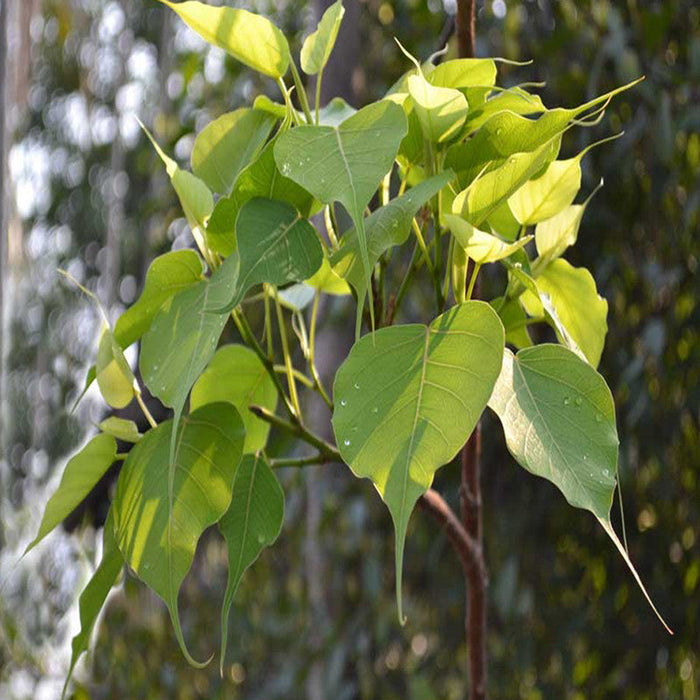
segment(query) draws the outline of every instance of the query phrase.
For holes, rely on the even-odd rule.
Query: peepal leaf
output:
[[[79,601],[79,613],[81,629],[72,639],[72,651],[70,664],[61,697],[64,698],[75,666],[79,658],[88,648],[91,635],[98,617],[112,588],[116,583],[122,570],[124,562],[116,542],[114,531],[113,517],[110,509],[105,523],[103,535],[103,552],[101,561],[90,580],[81,594]]]
[[[413,106],[415,113],[419,120],[425,136],[430,142],[440,144],[445,142],[455,135],[464,122],[468,111],[468,103],[463,93],[456,89],[432,85],[420,72],[408,78],[407,85],[409,93],[413,101]]]
[[[176,3],[165,0],[158,0],[176,12],[187,25],[209,43],[222,49],[242,63],[265,75],[277,79],[285,75],[289,66],[290,54],[287,40],[283,33],[268,19],[245,10],[228,7],[217,7],[193,0]]]
[[[141,437],[136,424],[132,421],[114,416],[111,416],[100,422],[98,427],[102,432],[112,436],[116,439],[131,443],[136,443]]]
[[[305,281],[304,285],[318,291],[330,295],[340,296],[349,295],[351,292],[347,282],[332,268],[328,257],[324,256],[322,264],[318,271],[311,277]],[[364,293],[364,285],[362,290]]]
[[[503,368],[488,403],[502,423],[508,448],[518,463],[527,470],[554,483],[572,506],[588,510],[595,515],[622,555],[651,606],[656,611],[639,577],[610,524],[610,511],[616,484],[618,445],[614,405],[611,393],[604,380],[594,369],[571,351],[559,345],[545,344],[520,350],[515,356],[507,348],[503,357]]]
[[[218,521],[230,505],[234,478],[241,458],[245,434],[243,424],[236,409],[230,403],[215,403],[203,406],[182,419],[177,431],[173,470],[169,447],[173,421],[166,421],[148,432],[130,452],[121,472],[113,505],[115,533],[118,544],[126,562],[147,585],[163,599],[169,610],[178,642],[188,662],[197,667],[205,665],[195,661],[187,649],[180,624],[177,599],[181,585],[191,566],[197,543],[204,530]]]
[[[336,0],[324,13],[315,31],[304,40],[300,56],[302,70],[309,75],[314,75],[323,70],[331,55],[345,11],[341,0]]]
[[[373,212],[365,221],[365,226],[370,267],[374,266],[384,252],[391,247],[404,243],[409,236],[412,220],[423,206],[444,187],[449,183],[453,176],[451,171],[446,171],[421,182],[403,195],[392,200],[387,204]],[[336,273],[347,280],[357,291],[360,308],[363,304],[367,281],[361,259],[360,246],[357,232],[354,227],[342,236],[339,249],[331,256],[331,265]]]
[[[316,231],[311,223],[303,217],[288,203],[274,200],[254,198],[244,204],[236,220],[236,232],[240,265],[235,290],[224,309],[229,311],[240,303],[248,289],[259,283],[279,285],[308,278],[320,268],[323,258],[323,252]]]
[[[192,169],[196,176],[202,179],[210,189],[224,195],[229,195],[238,175],[256,156],[264,145],[277,119],[267,112],[246,108],[242,108],[221,116],[210,123],[197,135],[191,156]]]
[[[469,258],[480,264],[491,263],[508,257],[523,247],[531,240],[533,236],[525,236],[513,243],[508,243],[493,235],[480,230],[473,226],[462,218],[453,214],[446,214],[445,219],[447,224],[455,238],[457,244],[464,249]]]
[[[274,543],[280,533],[284,517],[284,493],[274,473],[263,457],[259,455],[247,455],[242,461],[236,473],[230,507],[219,523],[219,528],[227,543],[229,572],[222,610],[221,668],[223,672],[228,634],[228,620],[230,608],[242,577],[247,568],[254,563],[263,549]]]
[[[250,349],[242,345],[231,344],[220,347],[209,364],[193,386],[190,399],[190,410],[195,411],[198,407],[211,403],[225,401],[234,405],[241,415],[246,432],[245,444],[243,450],[244,454],[255,452],[265,447],[270,428],[270,424],[258,418],[248,410],[250,405],[263,406],[274,413],[277,403],[277,391],[265,368],[256,354]]]
[[[148,269],[143,290],[138,300],[122,314],[115,325],[114,336],[120,347],[126,348],[140,338],[148,329],[163,303],[179,292],[192,286],[203,279],[204,268],[200,256],[193,250],[185,249],[167,253],[156,258],[151,264]]]
[[[230,256],[211,277],[176,295],[165,303],[155,318],[148,332],[143,336],[139,364],[143,379],[152,394],[164,404],[174,409],[174,419],[172,435],[173,449],[176,431],[190,388],[215,353],[217,343],[228,317],[225,313],[218,312],[230,298],[237,282],[238,256]]]
[[[549,305],[563,329],[555,328],[560,336],[569,336],[594,368],[598,366],[601,357],[606,337],[608,304],[598,293],[594,279],[587,269],[574,267],[564,259],[557,259],[548,265],[535,280],[540,297],[549,313]],[[520,299],[530,315],[539,315],[540,307],[538,301],[531,292],[527,290]],[[542,299],[545,294],[548,299]]]
[[[335,377],[333,426],[340,454],[356,476],[370,478],[388,507],[395,525],[396,541],[397,597],[399,616],[403,621],[401,598],[402,561],[407,524],[416,501],[430,487],[436,470],[450,461],[465,442],[485,407],[500,370],[504,344],[503,326],[492,308],[484,302],[471,301],[456,306],[434,320],[429,327],[415,324],[383,328],[355,343]]]
[[[391,168],[407,128],[405,115],[401,107],[391,102],[382,101],[363,108],[336,127],[326,126],[301,126],[290,130],[279,137],[274,148],[275,159],[282,174],[296,182],[324,204],[330,204],[336,201],[344,206],[353,220],[357,232],[359,249],[371,300],[370,277],[371,271],[365,230],[364,211],[382,179]],[[358,307],[358,316],[363,310]],[[369,305],[373,316],[373,305]]]
[[[426,75],[428,81],[434,86],[458,89],[477,88],[493,86],[495,83],[497,72],[495,61],[491,59],[469,58],[462,58],[442,62]]]
[[[101,394],[108,405],[118,409],[123,408],[131,402],[137,389],[136,380],[126,359],[112,332],[105,324],[99,342],[95,366],[96,372],[96,378]]]
[[[98,434],[68,461],[57,489],[48,502],[36,537],[26,548],[25,554],[31,550],[82,502],[116,459],[116,441],[111,435]]]

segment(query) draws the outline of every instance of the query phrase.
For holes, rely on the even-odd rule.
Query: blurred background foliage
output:
[[[620,473],[631,556],[676,635],[666,636],[593,517],[570,508],[554,487],[519,470],[505,451],[499,426],[486,416],[483,470],[489,592],[490,689],[492,698],[651,699],[700,698],[700,300],[698,222],[700,187],[700,8],[691,0],[477,0],[477,54],[534,62],[524,67],[502,66],[500,82],[546,81],[541,93],[547,106],[574,105],[644,73],[647,81],[614,101],[602,126],[568,135],[563,152],[570,153],[602,134],[625,129],[625,136],[585,159],[584,194],[604,176],[605,186],[588,208],[571,262],[590,267],[610,307],[608,340],[600,367],[615,395],[621,443]],[[2,452],[0,460],[0,698],[58,698],[77,624],[76,598],[96,563],[110,477],[69,522],[70,535],[61,531],[17,565],[67,455],[103,415],[100,403],[92,393],[74,414],[69,413],[95,349],[99,320],[87,303],[57,278],[57,266],[96,290],[114,317],[137,296],[149,261],[159,253],[188,244],[189,234],[165,175],[133,118],[138,113],[179,161],[187,161],[195,133],[220,113],[250,103],[259,90],[275,96],[275,88],[203,42],[152,0],[3,0],[7,27],[6,154],[12,187],[5,212],[3,286]],[[388,515],[369,483],[353,480],[344,468],[331,466],[281,474],[288,499],[281,540],[245,576],[233,608],[224,680],[216,664],[197,672],[179,654],[164,606],[131,577],[111,597],[91,655],[78,669],[76,698],[383,698],[462,698],[465,690],[464,594],[461,570],[444,536],[424,513],[415,513],[409,530],[404,589],[409,622],[400,628],[394,605],[393,539]],[[423,59],[440,48],[455,0],[350,0],[328,87],[358,105],[379,97],[408,66],[392,37]],[[185,635],[200,656],[218,647],[219,606],[226,574],[222,541],[213,533],[204,538],[180,599]],[[297,51],[325,2],[250,0],[240,4],[273,17]],[[348,303],[327,304],[320,347],[332,372],[347,351],[354,313]],[[457,505],[458,469],[440,471],[436,487]],[[416,299],[408,314],[424,321],[428,311]],[[497,293],[501,278],[485,279],[486,292]]]

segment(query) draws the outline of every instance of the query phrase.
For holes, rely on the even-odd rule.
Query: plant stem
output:
[[[472,273],[468,288],[466,294],[466,299],[470,300],[474,291],[475,291],[475,287],[481,265],[477,262],[473,267]]]
[[[284,362],[287,372],[287,380],[290,398],[296,416],[301,417],[301,412],[294,374],[288,342],[285,322],[277,291],[273,287],[273,293],[279,329],[280,339],[281,340]]]
[[[315,345],[315,338],[317,319],[317,315],[320,296],[320,292],[317,292],[314,298],[310,326],[309,349],[309,356],[308,361],[315,388],[321,396],[332,413],[334,409],[333,403],[329,397],[324,387],[318,374],[314,359]]]
[[[151,428],[157,428],[157,423],[152,416],[144,402],[141,395],[141,391],[135,391],[136,400]]]
[[[318,454],[307,457],[297,458],[275,458],[266,460],[272,468],[289,467],[301,467],[326,463],[329,461],[325,456],[320,453],[316,453]]]
[[[314,389],[314,384],[312,380],[307,377],[300,371],[295,368],[292,369],[295,379],[308,388]],[[286,375],[287,371],[287,367],[285,365],[281,365],[275,364],[274,367],[276,373]]]
[[[315,124],[319,126],[320,101],[323,70],[322,68],[318,73],[317,77],[315,95]]]
[[[393,321],[397,314],[406,292],[415,272],[418,260],[419,246],[416,242],[408,268],[400,285],[392,311],[391,315],[387,316],[386,323],[387,326],[392,325]]]
[[[310,109],[306,91],[295,63],[293,57],[290,61],[290,65],[294,81],[299,97],[300,103],[308,124],[313,124],[313,120]]]

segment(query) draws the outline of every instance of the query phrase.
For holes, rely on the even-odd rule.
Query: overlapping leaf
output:
[[[135,443],[141,438],[137,425],[133,421],[113,416],[111,416],[100,422],[99,427],[100,431],[115,438],[126,442]]]
[[[180,624],[177,600],[179,589],[191,566],[198,540],[204,530],[222,517],[230,505],[234,478],[241,458],[245,432],[241,418],[235,408],[230,403],[216,403],[203,406],[182,419],[177,430],[173,462],[170,453],[171,420],[149,431],[129,453],[120,475],[112,508],[117,542],[126,562],[146,584],[160,596],[167,605],[181,649],[189,662],[196,666],[204,665],[194,660],[187,649]]]
[[[458,245],[462,247],[468,256],[478,264],[484,264],[498,261],[510,256],[524,246],[531,240],[533,236],[525,236],[512,243],[508,243],[493,235],[478,229],[462,218],[453,214],[447,214],[445,219]]]
[[[326,9],[315,31],[305,39],[300,56],[302,70],[309,75],[315,75],[323,70],[331,55],[345,11],[341,0],[338,0]]]
[[[391,512],[396,534],[397,600],[401,619],[401,572],[406,529],[411,512],[417,500],[430,486],[437,469],[451,460],[468,437],[485,407],[499,373],[504,344],[503,326],[492,308],[483,302],[471,301],[456,306],[434,320],[430,326],[410,325],[383,328],[357,342],[335,377],[333,425],[339,450],[344,460],[357,476],[371,479]]]
[[[274,413],[277,403],[277,391],[275,386],[257,355],[250,349],[242,345],[228,344],[218,350],[207,367],[193,386],[190,401],[190,409],[195,411],[198,407],[211,403],[225,401],[234,405],[240,413],[246,432],[244,454],[255,452],[264,448],[267,441],[270,425],[254,416],[247,408],[251,405],[263,406]]]
[[[219,523],[219,527],[227,543],[229,572],[222,610],[221,668],[223,671],[228,634],[228,618],[231,605],[241,579],[245,571],[257,558],[264,548],[274,543],[280,533],[284,517],[284,493],[272,470],[263,457],[259,455],[249,455],[244,457],[237,471],[233,487],[233,494],[230,507]]]

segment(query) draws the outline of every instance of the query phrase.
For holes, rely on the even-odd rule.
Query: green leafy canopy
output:
[[[124,563],[166,603],[185,658],[199,667],[187,648],[179,617],[178,594],[204,530],[217,524],[228,552],[229,574],[222,605],[221,665],[227,649],[229,611],[244,572],[279,535],[284,517],[284,495],[273,469],[343,461],[355,476],[371,480],[394,521],[397,607],[402,622],[402,564],[410,515],[440,468],[448,467],[475,428],[487,403],[500,419],[508,449],[521,467],[554,483],[573,506],[593,512],[621,554],[648,600],[649,596],[610,523],[617,472],[618,438],[611,392],[596,368],[604,351],[608,308],[590,272],[563,259],[579,236],[591,235],[584,216],[592,196],[578,204],[582,157],[602,140],[567,158],[569,132],[600,123],[609,100],[635,83],[616,88],[573,109],[547,108],[529,84],[507,88],[496,86],[498,59],[443,59],[439,66],[417,60],[382,99],[357,109],[338,98],[320,106],[322,76],[340,31],[344,10],[341,0],[331,5],[300,48],[302,72],[317,78],[314,114],[286,38],[267,18],[239,8],[160,0],[207,41],[278,84],[283,101],[266,95],[210,121],[195,138],[190,172],[170,158],[145,129],[171,181],[192,234],[191,248],[164,253],[151,263],[138,299],[113,325],[92,292],[82,288],[98,305],[103,319],[83,394],[95,379],[106,405],[120,410],[135,398],[150,428],[141,433],[132,416],[103,415],[95,436],[70,459],[27,551],[49,534],[84,499],[112,464],[123,462],[105,528],[103,558],[80,598],[80,631],[73,640],[71,673]],[[354,299],[356,303],[356,340],[343,359],[316,340],[319,324],[331,318],[338,326]],[[122,350],[137,343],[140,375],[154,400],[173,410],[172,418],[155,421]],[[319,437],[329,426],[313,426],[306,406],[315,393],[331,411],[335,445]],[[488,277],[494,299],[472,299],[481,269],[496,265],[502,272]],[[550,324],[559,344],[533,345],[530,325]],[[319,369],[319,352],[334,375],[332,398]],[[361,338],[366,304],[371,334]],[[289,439],[269,441],[274,430]],[[294,87],[284,82],[290,68]]]

